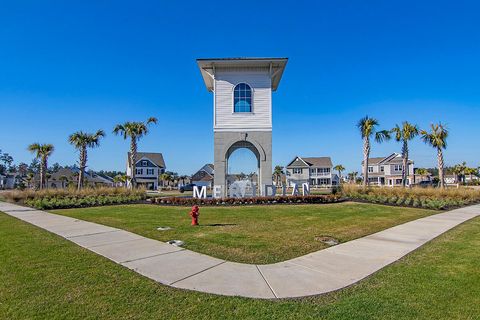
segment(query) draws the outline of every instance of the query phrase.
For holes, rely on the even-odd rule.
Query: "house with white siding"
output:
[[[384,157],[379,157],[369,158],[368,167],[368,176],[369,184],[384,186],[382,185],[391,186],[401,186],[402,182],[403,160],[401,154],[393,153],[391,155]],[[408,162],[406,185],[415,184],[414,169],[414,162],[409,159]],[[362,161],[362,171],[363,173],[364,164]]]
[[[339,185],[339,178],[337,174],[333,173],[333,165],[330,157],[302,157],[296,156],[286,167],[286,174],[287,186],[290,186],[295,183],[298,184],[308,183],[312,187],[329,187]]]
[[[164,173],[166,168],[164,160],[162,153],[142,152],[137,152],[137,160],[135,166],[135,179],[138,186],[143,186],[147,189],[152,190],[157,190],[159,185],[160,179],[160,175]],[[130,151],[127,155],[127,165],[126,174],[128,177],[132,177],[132,166],[130,162]],[[131,184],[130,179],[127,182],[127,186]]]

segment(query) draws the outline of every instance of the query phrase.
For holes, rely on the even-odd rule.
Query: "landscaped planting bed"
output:
[[[450,209],[478,203],[480,203],[480,191],[463,187],[459,188],[450,188],[446,189],[432,188],[403,188],[373,187],[365,188],[358,186],[344,185],[342,189],[342,194],[347,198],[352,200],[372,203],[412,207],[440,210]]]
[[[182,206],[189,205],[219,206],[224,205],[257,205],[280,204],[311,204],[334,203],[342,201],[341,196],[337,194],[331,194],[329,195],[320,195],[298,196],[287,196],[265,197],[239,198],[212,198],[202,199],[182,197],[160,197],[148,200],[153,204],[166,205],[178,205]]]
[[[74,208],[109,205],[118,204],[136,203],[146,199],[146,192],[142,189],[130,190],[122,188],[87,188],[79,191],[75,189],[64,189],[60,190],[54,189],[50,189],[38,191],[29,190],[21,191],[13,191],[5,194],[4,196],[7,201],[22,204],[39,209],[51,209]]]

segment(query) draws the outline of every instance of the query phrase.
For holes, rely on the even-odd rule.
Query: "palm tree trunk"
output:
[[[80,151],[80,157],[79,161],[80,167],[78,182],[78,190],[81,190],[83,186],[84,176],[85,176],[85,172],[87,157],[87,152],[86,147],[82,147]]]
[[[405,188],[406,186],[407,177],[408,173],[408,144],[406,140],[403,141],[402,154],[403,159],[402,174],[402,187]]]
[[[130,155],[131,169],[132,169],[131,176],[131,181],[130,188],[135,188],[136,186],[136,180],[135,176],[136,172],[136,166],[137,152],[137,148],[136,137],[131,137]]]
[[[440,186],[443,190],[445,188],[444,179],[444,164],[443,153],[441,148],[439,148],[438,147],[437,152],[438,167],[439,173]]]
[[[40,173],[39,171],[40,179],[39,189],[43,189],[44,185],[44,177],[45,173],[44,170],[45,164],[45,160],[42,156],[40,167]]]
[[[364,139],[363,150],[364,160],[363,174],[364,178],[363,185],[365,187],[369,184],[368,181],[368,167],[369,163],[370,145],[369,139],[370,138],[366,137]]]

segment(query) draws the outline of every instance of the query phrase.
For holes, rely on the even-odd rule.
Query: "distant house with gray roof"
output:
[[[369,184],[376,185],[398,186],[402,185],[403,160],[401,154],[393,153],[385,157],[377,157],[369,158],[368,167],[368,176]],[[407,178],[406,185],[415,184],[414,167],[414,162],[408,158]],[[363,173],[364,164],[362,160],[362,171]]]
[[[191,182],[196,185],[199,186],[205,186],[209,188],[213,188],[214,174],[214,165],[212,164],[206,164],[191,177]]]
[[[162,175],[165,171],[166,167],[164,159],[162,153],[144,152],[138,152],[135,167],[135,177],[137,185],[143,186],[147,189],[152,190],[157,190],[159,185],[161,173]],[[127,168],[126,173],[128,177],[132,177],[132,165],[130,159],[130,152],[128,152],[127,157]],[[130,183],[130,178],[127,182],[128,186]]]
[[[290,186],[295,183],[298,184],[309,183],[311,187],[323,186],[327,187],[334,186],[339,184],[339,178],[337,174],[333,173],[333,165],[330,157],[304,157],[296,156],[286,167],[286,177],[287,185]]]

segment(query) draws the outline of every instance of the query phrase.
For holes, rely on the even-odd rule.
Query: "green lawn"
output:
[[[180,290],[160,285],[64,239],[11,217],[0,213],[0,319],[328,319],[477,319],[480,312],[480,236],[480,218],[468,222],[443,235],[394,264],[384,269],[358,284],[337,292],[322,296],[293,300],[271,301],[219,296]]]
[[[152,205],[133,205],[98,207],[81,209],[57,210],[53,212],[131,231],[147,237],[164,241],[176,239],[185,241],[185,248],[220,258],[232,261],[261,264],[282,261],[322,249],[328,246],[314,238],[318,236],[331,236],[343,242],[382,230],[395,225],[436,213],[428,210],[356,203],[338,203],[338,204],[304,205],[251,206],[243,207],[203,207],[200,211],[200,227],[190,227],[189,208],[183,207],[168,207]],[[157,231],[157,226],[169,226],[174,228],[168,231]]]

